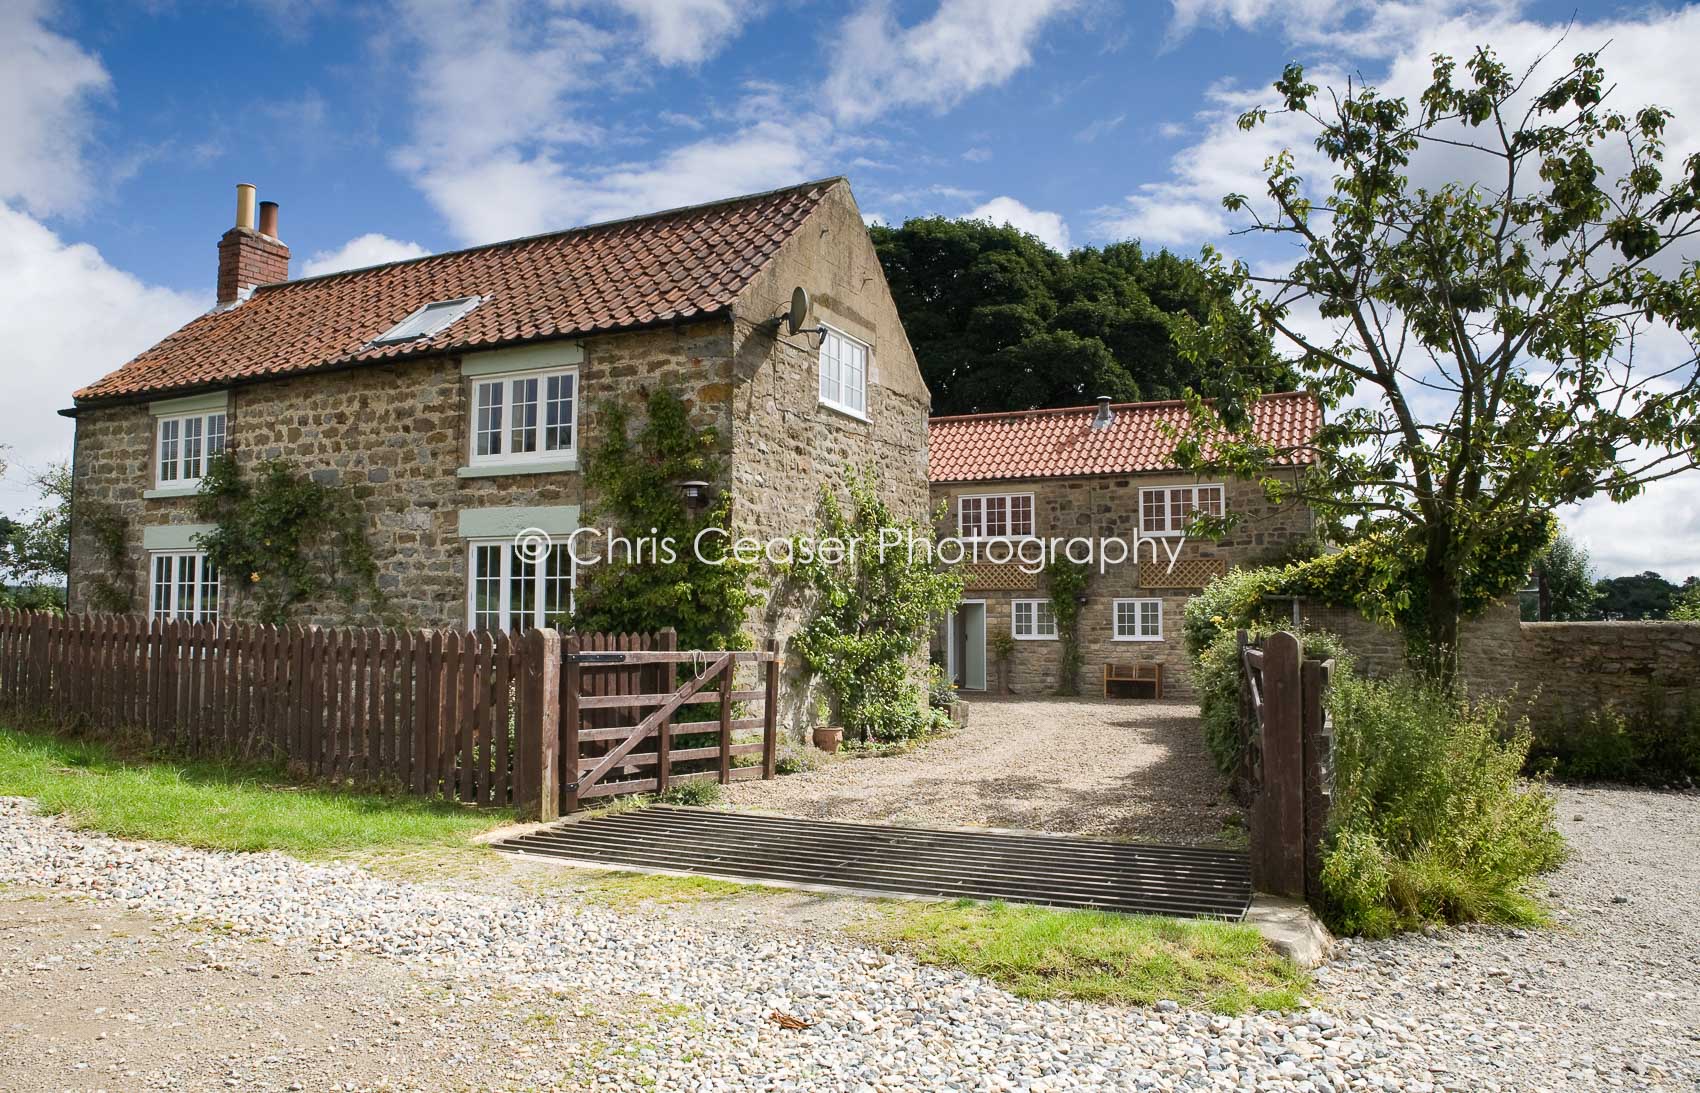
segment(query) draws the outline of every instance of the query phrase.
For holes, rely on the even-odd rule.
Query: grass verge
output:
[[[1310,979],[1289,961],[1272,951],[1253,928],[1237,924],[961,901],[953,904],[905,904],[892,907],[888,915],[852,925],[848,930],[863,941],[908,952],[924,962],[957,967],[991,979],[1023,997],[1046,999],[1063,997],[1092,1001],[1144,1005],[1168,998],[1184,1006],[1225,1013],[1296,1008]]]
[[[65,817],[75,827],[128,838],[157,840],[204,848],[242,851],[279,850],[301,858],[321,858],[372,848],[462,844],[472,835],[496,826],[503,817],[450,804],[377,793],[348,791],[299,783],[273,768],[216,762],[129,757],[104,744],[0,727],[0,795],[35,798],[44,812]]]

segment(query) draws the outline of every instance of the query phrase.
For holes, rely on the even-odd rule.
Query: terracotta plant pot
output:
[[[843,731],[842,727],[818,727],[813,730],[813,741],[816,748],[828,753],[836,753],[839,749],[842,739]]]

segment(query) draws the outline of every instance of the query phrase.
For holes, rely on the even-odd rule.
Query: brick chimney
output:
[[[256,227],[255,186],[244,183],[237,186],[236,224],[222,236],[218,245],[219,257],[217,287],[217,306],[227,309],[246,298],[254,286],[288,280],[290,249],[277,238],[277,203],[260,202]]]

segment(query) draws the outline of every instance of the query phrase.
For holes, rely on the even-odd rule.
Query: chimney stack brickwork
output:
[[[252,193],[245,194],[238,188],[238,223],[221,237],[218,247],[217,303],[223,308],[237,303],[256,285],[280,282],[289,278],[290,249],[272,234],[266,234],[242,223],[245,216],[251,217]],[[260,204],[260,224],[275,233],[277,221],[277,206],[274,201]]]

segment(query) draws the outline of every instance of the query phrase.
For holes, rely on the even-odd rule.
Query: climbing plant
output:
[[[1053,557],[1045,566],[1044,577],[1057,628],[1059,644],[1059,671],[1056,694],[1065,696],[1079,694],[1079,673],[1082,661],[1079,639],[1079,624],[1082,600],[1091,573],[1087,564],[1075,562],[1059,554]]]
[[[376,565],[365,533],[366,517],[352,494],[345,489],[313,480],[284,459],[257,463],[251,477],[243,471],[232,447],[213,458],[194,503],[197,515],[215,526],[197,540],[209,560],[227,579],[227,587],[240,589],[258,621],[278,625],[288,622],[295,608],[329,591],[351,608],[364,594],[374,610],[382,610],[384,599],[376,584]]]
[[[102,564],[100,570],[88,577],[89,586],[85,600],[92,611],[120,614],[129,612],[133,606],[134,574],[129,562],[127,547],[128,521],[108,504],[84,501],[78,512],[78,522],[88,533],[98,548]]]
[[[680,484],[725,480],[717,430],[692,427],[683,401],[670,390],[658,389],[645,395],[645,421],[633,432],[628,406],[611,399],[598,407],[601,437],[587,453],[585,475],[592,500],[589,514],[595,527],[615,529],[627,538],[644,537],[657,547],[651,553],[609,555],[587,545],[576,550],[580,557],[595,553],[598,562],[579,569],[572,625],[578,630],[598,632],[651,632],[673,626],[681,648],[716,649],[747,647],[749,640],[742,630],[746,612],[754,597],[754,566],[717,554],[722,538],[705,538],[704,558],[694,546],[704,528],[729,528],[732,515],[731,495],[723,494],[700,515],[689,510]]]
[[[828,486],[821,490],[818,549],[806,550],[799,543],[789,575],[813,595],[812,614],[792,642],[807,667],[821,678],[837,703],[841,721],[852,740],[875,743],[907,739],[924,733],[930,722],[917,655],[934,620],[956,607],[963,587],[959,573],[932,565],[930,545],[935,534],[929,525],[901,517],[878,495],[872,471],[850,474],[846,483],[848,505]],[[843,552],[824,549],[831,542],[854,547]]]

